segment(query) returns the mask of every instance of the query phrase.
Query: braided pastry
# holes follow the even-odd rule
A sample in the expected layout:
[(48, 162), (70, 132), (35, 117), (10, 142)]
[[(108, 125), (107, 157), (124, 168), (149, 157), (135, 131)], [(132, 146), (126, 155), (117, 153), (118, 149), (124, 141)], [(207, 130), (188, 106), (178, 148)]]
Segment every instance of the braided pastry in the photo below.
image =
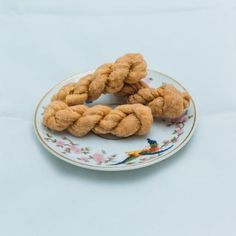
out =
[(53, 96), (53, 101), (58, 100), (63, 101), (70, 106), (73, 105), (83, 104), (86, 100), (90, 101), (95, 100), (100, 97), (102, 93), (117, 93), (123, 88), (126, 83), (131, 85), (137, 83), (146, 76), (147, 72), (147, 66), (141, 54), (135, 53), (133, 54), (127, 54), (116, 60), (115, 63), (104, 64), (97, 68), (95, 72), (84, 77), (78, 82), (69, 84), (60, 89), (58, 93)]
[(149, 87), (144, 81), (140, 81), (134, 84), (125, 84), (122, 89), (118, 92), (115, 94), (118, 96), (127, 96), (132, 95), (136, 93), (141, 89), (145, 88), (149, 88)]
[[(189, 105), (190, 101), (190, 97), (188, 93), (186, 92), (181, 92), (176, 89), (173, 85), (169, 84), (166, 84), (158, 88), (142, 88), (137, 91), (129, 96), (128, 97), (128, 103), (133, 104), (137, 104), (137, 103), (149, 106), (151, 108), (153, 116), (158, 117), (171, 118), (175, 118), (180, 116), (186, 109)], [(134, 90), (133, 89), (132, 93), (136, 91)]]
[(62, 131), (67, 129), (72, 135), (79, 136), (83, 136), (87, 134), (91, 131), (98, 134), (111, 134), (115, 135), (119, 137), (127, 137), (135, 134), (140, 135), (146, 135), (152, 125), (153, 119), (150, 108), (140, 104), (132, 104), (120, 105), (113, 109), (107, 106), (101, 105), (97, 105), (92, 107), (88, 107), (84, 105), (80, 105), (70, 106), (61, 101), (55, 101), (48, 105), (44, 112), (43, 117), (43, 124), (47, 127), (53, 130), (58, 131)]

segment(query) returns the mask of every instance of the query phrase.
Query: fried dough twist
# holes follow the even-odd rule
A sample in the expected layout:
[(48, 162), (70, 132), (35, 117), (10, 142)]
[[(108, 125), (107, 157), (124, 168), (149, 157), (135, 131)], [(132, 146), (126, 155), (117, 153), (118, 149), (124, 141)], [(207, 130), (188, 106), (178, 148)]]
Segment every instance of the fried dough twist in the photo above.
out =
[(75, 83), (68, 84), (61, 88), (57, 94), (53, 96), (52, 101), (59, 100), (63, 101), (70, 106), (73, 105), (83, 104), (86, 101), (91, 101), (95, 100), (100, 97), (102, 93), (117, 93), (123, 88), (125, 84), (130, 84), (130, 85), (138, 83), (141, 79), (145, 77), (147, 73), (147, 66), (145, 61), (141, 54), (135, 53), (131, 54), (127, 54), (118, 59), (113, 63), (104, 64), (97, 68), (95, 72), (91, 74), (84, 76), (79, 82)]
[(183, 114), (183, 113), (189, 105), (190, 101), (190, 95), (186, 92), (181, 92), (176, 89), (173, 85), (169, 84), (166, 84), (158, 88), (144, 88), (138, 89), (135, 91), (131, 91), (135, 94), (131, 94), (128, 98), (128, 103), (133, 104), (141, 104), (146, 105), (151, 108), (153, 116), (155, 117), (172, 118), (176, 118)]
[(113, 109), (107, 106), (101, 105), (97, 105), (92, 107), (88, 107), (84, 105), (80, 105), (70, 106), (61, 101), (54, 101), (46, 107), (43, 116), (43, 124), (47, 127), (53, 130), (58, 131), (68, 130), (72, 135), (79, 136), (84, 136), (91, 131), (98, 134), (112, 134), (119, 137), (126, 137), (137, 134), (138, 135), (143, 135), (147, 134), (153, 122), (152, 114), (150, 108), (140, 104), (132, 104), (120, 105)]

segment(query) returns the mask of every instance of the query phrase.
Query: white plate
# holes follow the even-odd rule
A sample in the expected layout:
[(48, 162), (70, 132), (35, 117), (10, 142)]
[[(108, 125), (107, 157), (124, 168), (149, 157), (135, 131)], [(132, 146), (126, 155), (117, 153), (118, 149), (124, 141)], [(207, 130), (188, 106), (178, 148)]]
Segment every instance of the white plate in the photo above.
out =
[[(52, 131), (42, 125), (42, 114), (45, 108), (50, 102), (51, 97), (63, 86), (68, 83), (77, 81), (83, 76), (88, 73), (79, 74), (65, 80), (60, 83), (47, 92), (40, 101), (36, 108), (34, 120), (34, 127), (38, 138), (46, 149), (59, 158), (74, 165), (90, 169), (106, 171), (116, 171), (136, 169), (151, 165), (170, 157), (184, 146), (190, 139), (196, 126), (196, 108), (193, 100), (191, 98), (190, 106), (183, 116), (174, 121), (166, 120), (155, 120), (149, 133), (145, 136), (133, 136), (128, 138), (120, 139), (110, 136), (99, 136), (92, 133), (84, 137), (79, 138), (71, 135), (66, 132), (58, 133)], [(171, 83), (180, 91), (186, 90), (182, 85), (172, 78), (159, 72), (149, 70), (148, 75), (144, 80), (148, 84), (153, 87), (158, 87), (165, 83)], [(92, 103), (88, 104), (89, 106), (97, 104), (105, 104), (113, 106), (125, 102), (113, 95), (106, 94), (102, 96), (97, 100)], [(150, 143), (156, 147), (156, 152), (141, 151), (148, 148)], [(139, 153), (143, 153), (141, 156)]]

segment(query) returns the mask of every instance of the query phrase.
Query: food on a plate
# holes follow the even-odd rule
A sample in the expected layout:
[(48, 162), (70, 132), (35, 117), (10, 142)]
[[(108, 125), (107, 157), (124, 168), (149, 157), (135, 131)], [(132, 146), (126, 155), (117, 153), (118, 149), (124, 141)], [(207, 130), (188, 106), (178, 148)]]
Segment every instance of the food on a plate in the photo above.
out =
[(127, 104), (118, 106), (113, 109), (110, 107), (102, 105), (96, 105), (92, 107), (88, 107), (84, 105), (69, 106), (65, 103), (61, 101), (53, 101), (46, 107), (43, 116), (43, 124), (47, 127), (53, 130), (58, 131), (68, 130), (71, 134), (79, 137), (87, 135), (91, 131), (98, 134), (112, 134), (119, 137), (127, 137), (133, 135), (143, 135), (147, 134), (153, 122), (153, 118), (150, 107), (139, 104)]
[(79, 82), (66, 85), (55, 95), (54, 95), (52, 99), (53, 101), (58, 100), (62, 101), (69, 105), (69, 106), (74, 105), (82, 104), (86, 101), (91, 101), (95, 100), (100, 97), (102, 93), (116, 93), (120, 91), (126, 84), (131, 85), (138, 83), (142, 79), (146, 76), (147, 72), (147, 65), (142, 55), (138, 53), (131, 53), (123, 56), (118, 59), (113, 63), (104, 64), (97, 68), (95, 72), (87, 75), (82, 78)]
[(189, 105), (190, 101), (190, 95), (186, 92), (181, 92), (176, 89), (173, 85), (169, 84), (164, 84), (164, 85), (158, 88), (148, 88), (150, 87), (140, 89), (135, 93), (128, 96), (128, 103), (133, 104), (142, 104), (147, 106), (151, 108), (153, 116), (155, 117), (168, 118), (176, 118), (183, 114)]
[[(127, 54), (116, 60), (114, 63), (104, 64), (97, 68), (94, 73), (86, 75), (77, 82), (68, 84), (63, 87), (53, 96), (52, 101), (45, 110), (43, 116), (43, 124), (50, 129), (57, 131), (61, 131), (68, 130), (71, 134), (79, 137), (87, 135), (91, 131), (98, 134), (112, 134), (119, 137), (127, 137), (133, 135), (143, 135), (147, 134), (153, 122), (153, 117), (168, 118), (176, 118), (182, 115), (189, 105), (190, 101), (190, 95), (186, 92), (180, 92), (172, 84), (165, 84), (158, 88), (151, 88), (142, 80), (147, 74), (147, 65), (142, 55), (137, 53)], [(83, 105), (86, 102), (95, 100), (100, 97), (104, 93), (114, 93), (114, 94), (127, 97), (128, 104), (118, 106), (113, 109), (111, 107), (103, 105), (97, 105), (90, 107)]]
[(147, 85), (144, 81), (140, 81), (134, 84), (124, 84), (123, 88), (118, 92), (115, 94), (118, 96), (127, 96), (137, 93), (140, 89), (145, 88), (149, 88), (148, 83)]

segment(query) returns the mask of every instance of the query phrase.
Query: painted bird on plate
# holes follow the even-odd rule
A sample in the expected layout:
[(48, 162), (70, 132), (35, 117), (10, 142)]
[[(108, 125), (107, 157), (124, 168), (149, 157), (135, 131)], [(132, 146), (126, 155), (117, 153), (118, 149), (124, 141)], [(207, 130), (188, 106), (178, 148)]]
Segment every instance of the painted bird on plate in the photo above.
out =
[(150, 147), (139, 150), (132, 151), (128, 152), (128, 157), (122, 161), (114, 164), (115, 165), (123, 164), (131, 161), (142, 155), (148, 155), (159, 154), (164, 152), (171, 148), (173, 145), (165, 149), (163, 149), (161, 150), (156, 140), (154, 140), (147, 138), (147, 143), (148, 141), (149, 146)]

